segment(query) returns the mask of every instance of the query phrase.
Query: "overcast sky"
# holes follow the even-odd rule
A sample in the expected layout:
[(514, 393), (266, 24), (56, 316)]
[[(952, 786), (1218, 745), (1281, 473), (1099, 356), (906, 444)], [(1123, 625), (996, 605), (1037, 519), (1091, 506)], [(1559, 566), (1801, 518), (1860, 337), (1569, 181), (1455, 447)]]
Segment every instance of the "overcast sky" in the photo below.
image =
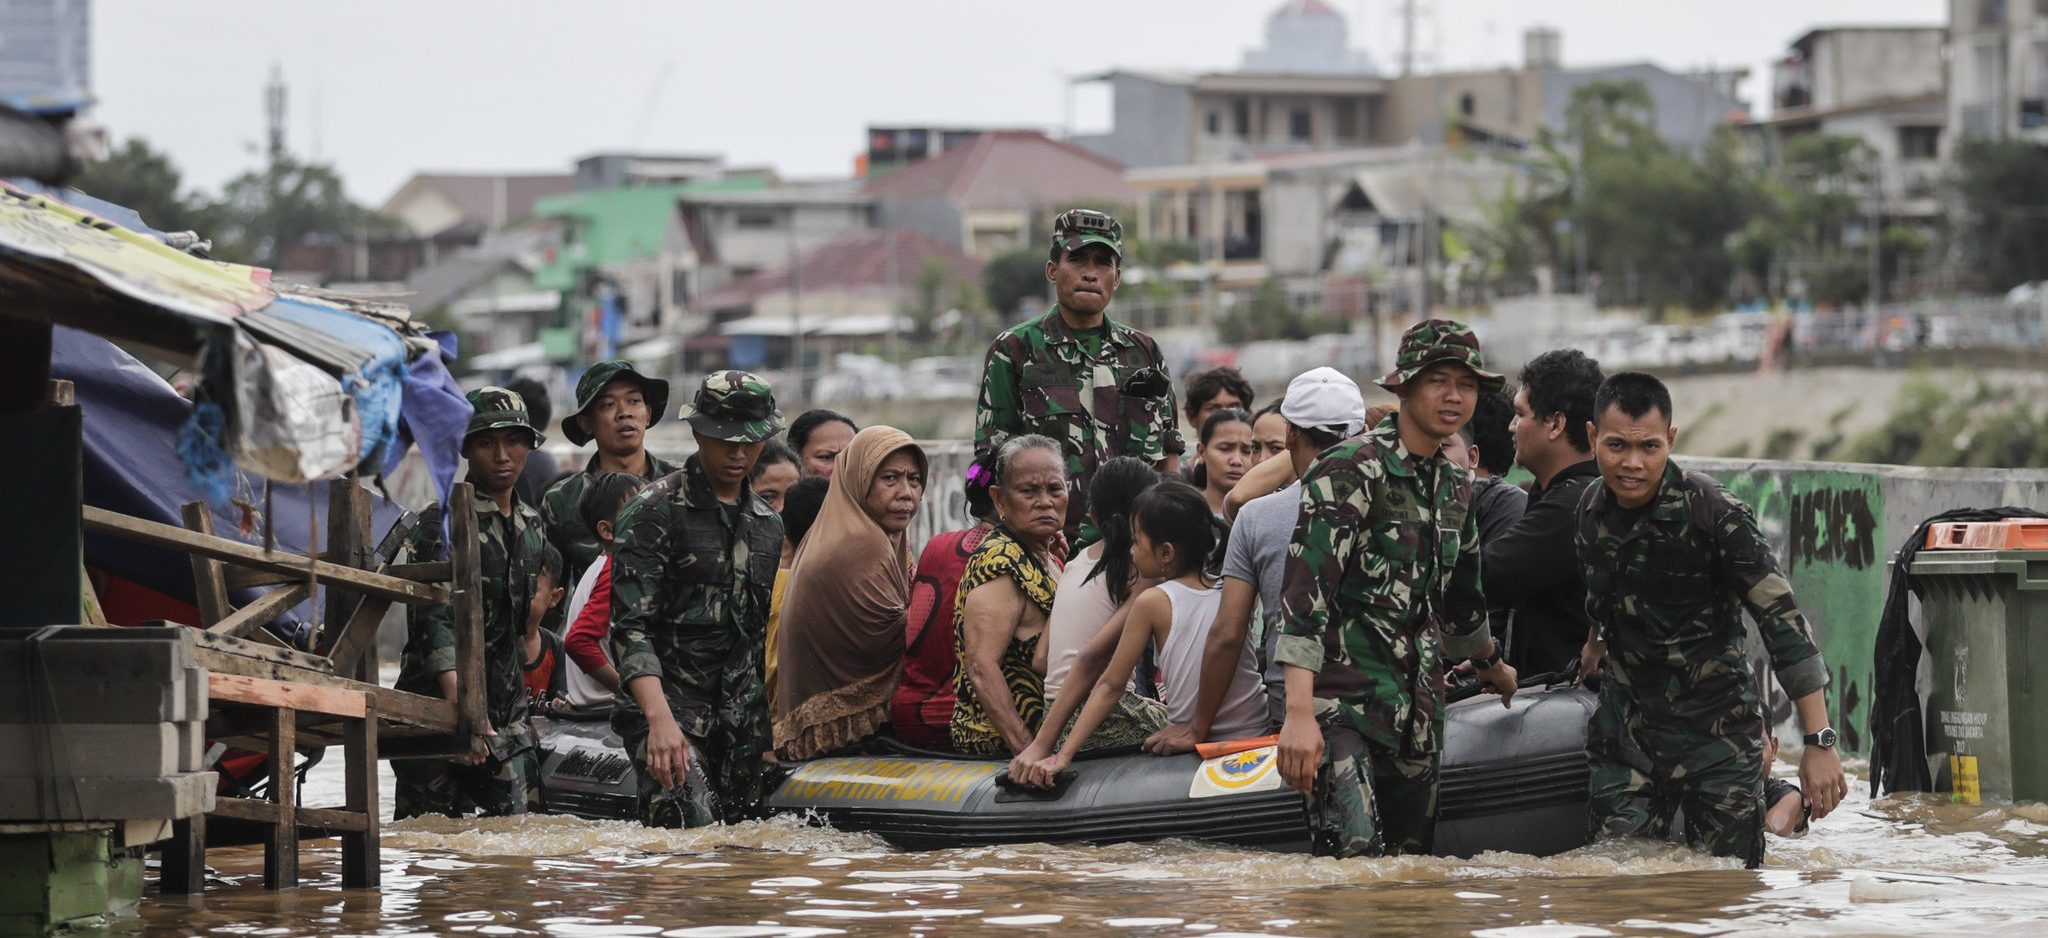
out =
[[(771, 164), (787, 176), (846, 176), (869, 124), (914, 123), (1097, 128), (1108, 122), (1106, 93), (1069, 92), (1067, 77), (1110, 68), (1225, 69), (1263, 40), (1263, 21), (1279, 0), (1115, 0), (1095, 5), (1007, 0), (685, 0), (651, 2), (495, 0), (290, 0), (95, 0), (93, 57), (97, 116), (117, 138), (141, 135), (172, 154), (192, 183), (210, 189), (255, 164), (263, 131), (262, 86), (275, 63), (289, 85), (288, 145), (336, 164), (354, 196), (374, 206), (417, 170), (564, 170), (571, 159), (594, 151), (627, 148), (723, 152), (734, 162)], [(1518, 62), (1522, 29), (1537, 24), (1560, 28), (1568, 66), (1650, 60), (1672, 69), (1746, 67), (1753, 72), (1744, 95), (1760, 108), (1772, 58), (1800, 33), (1815, 26), (1884, 23), (1940, 24), (1945, 0), (1426, 0), (1417, 43), (1424, 60), (1455, 69)], [(1330, 0), (1351, 17), (1351, 40), (1390, 71), (1399, 58), (1398, 1)]]

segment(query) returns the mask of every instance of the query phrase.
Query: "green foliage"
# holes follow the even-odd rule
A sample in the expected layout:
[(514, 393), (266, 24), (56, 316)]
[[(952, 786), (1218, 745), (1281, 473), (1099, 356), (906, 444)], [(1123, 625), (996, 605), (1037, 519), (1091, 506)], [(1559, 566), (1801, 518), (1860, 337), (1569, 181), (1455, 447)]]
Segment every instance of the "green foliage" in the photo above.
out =
[(1317, 311), (1297, 311), (1292, 304), (1279, 280), (1267, 279), (1250, 302), (1238, 304), (1217, 319), (1215, 326), (1219, 339), (1226, 343), (1237, 344), (1260, 340), (1283, 339), (1300, 340), (1316, 335), (1343, 331), (1346, 325), (1335, 317), (1326, 316)]
[(1003, 323), (1019, 320), (1020, 307), (1028, 300), (1035, 307), (1044, 299), (1049, 289), (1045, 273), (1048, 251), (1045, 247), (1022, 247), (1001, 253), (990, 259), (983, 270), (983, 288), (985, 299)]
[(200, 192), (185, 192), (182, 174), (166, 154), (154, 149), (146, 140), (131, 137), (110, 152), (106, 159), (87, 164), (73, 182), (72, 186), (95, 197), (135, 210), (149, 226), (165, 231), (210, 231), (214, 221), (207, 199)]
[(1180, 263), (1195, 263), (1201, 260), (1200, 246), (1191, 241), (1169, 238), (1158, 238), (1144, 241), (1126, 240), (1126, 247), (1132, 265), (1154, 270), (1162, 269)]
[(1762, 458), (1770, 460), (1785, 460), (1794, 458), (1798, 444), (1803, 440), (1804, 432), (1798, 428), (1788, 427), (1779, 427), (1770, 431), (1764, 442), (1762, 450)]
[(1948, 393), (1927, 379), (1915, 378), (1905, 385), (1890, 417), (1884, 425), (1859, 437), (1847, 451), (1847, 461), (1903, 465), (1927, 464), (1921, 461), (1924, 451), (1944, 448), (1932, 438), (1940, 432), (1942, 412), (1950, 402)]
[(1979, 290), (2003, 291), (2025, 281), (2048, 278), (2048, 213), (2041, 208), (2048, 205), (2048, 150), (2017, 140), (1990, 141), (1968, 138), (1957, 147), (1951, 186), (1962, 210), (1956, 227), (1959, 244), (1968, 261), (1963, 269)]

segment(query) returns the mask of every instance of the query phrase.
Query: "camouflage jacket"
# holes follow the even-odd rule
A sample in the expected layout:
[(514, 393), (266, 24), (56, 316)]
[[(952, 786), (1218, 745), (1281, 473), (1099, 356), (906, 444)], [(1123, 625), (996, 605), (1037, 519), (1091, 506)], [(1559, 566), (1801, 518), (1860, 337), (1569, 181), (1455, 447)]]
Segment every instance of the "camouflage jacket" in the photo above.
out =
[(1303, 477), (1300, 514), (1284, 568), (1281, 635), (1275, 645), (1276, 661), (1316, 672), (1315, 693), (1319, 713), (1334, 707), (1336, 720), (1352, 726), (1368, 741), (1409, 755), (1433, 752), (1440, 746), (1441, 696), (1438, 674), (1442, 657), (1470, 657), (1486, 652), (1492, 640), (1481, 590), (1481, 556), (1474, 514), (1470, 511), (1471, 477), (1439, 454), (1416, 456), (1400, 440), (1396, 416), (1322, 454)]
[(985, 454), (1015, 435), (1037, 433), (1061, 443), (1073, 492), (1069, 500), (1068, 533), (1072, 536), (1085, 516), (1088, 481), (1099, 464), (1117, 456), (1134, 456), (1152, 464), (1186, 451), (1178, 426), (1170, 374), (1152, 337), (1106, 317), (1103, 333), (1077, 337), (1055, 307), (1046, 315), (1014, 326), (996, 336), (987, 353), (976, 412), (975, 452)]
[[(770, 744), (763, 661), (766, 622), (783, 539), (782, 521), (746, 486), (737, 505), (722, 504), (714, 495), (697, 456), (641, 492), (621, 512), (611, 566), (611, 649), (623, 684), (643, 675), (660, 676), (667, 700), (683, 732), (701, 739), (719, 725), (750, 738), (757, 732), (762, 750)], [(630, 691), (621, 689), (613, 722), (624, 736), (645, 728), (645, 719)]]
[[(602, 553), (602, 546), (594, 530), (583, 521), (580, 502), (591, 478), (598, 470), (598, 456), (593, 454), (583, 471), (565, 477), (550, 487), (542, 497), (539, 508), (549, 539), (557, 548), (564, 560), (564, 584), (573, 588), (587, 569)], [(679, 467), (662, 460), (648, 451), (649, 481), (656, 480), (676, 471)]]
[(1795, 699), (1827, 685), (1828, 672), (1787, 580), (1781, 575), (1751, 509), (1705, 474), (1682, 472), (1675, 462), (1667, 464), (1659, 492), (1646, 513), (1627, 530), (1612, 530), (1611, 494), (1604, 484), (1594, 483), (1578, 505), (1575, 545), (1585, 579), (1587, 612), (1606, 642), (1609, 674), (1653, 726), (1714, 732), (1753, 720), (1759, 714), (1755, 683), (1745, 647), (1744, 608), (1757, 620), (1764, 646), (1788, 696)]
[[(494, 729), (515, 726), (525, 719), (528, 698), (523, 679), (523, 635), (540, 568), (545, 534), (538, 512), (515, 499), (511, 515), (501, 514), (495, 502), (478, 492), (471, 507), (477, 517), (487, 710)], [(409, 609), (407, 637), (397, 689), (440, 698), (439, 673), (457, 670), (456, 646), (451, 603)], [(410, 556), (414, 561), (447, 560), (449, 555), (443, 536), (442, 507), (430, 507), (408, 544)]]

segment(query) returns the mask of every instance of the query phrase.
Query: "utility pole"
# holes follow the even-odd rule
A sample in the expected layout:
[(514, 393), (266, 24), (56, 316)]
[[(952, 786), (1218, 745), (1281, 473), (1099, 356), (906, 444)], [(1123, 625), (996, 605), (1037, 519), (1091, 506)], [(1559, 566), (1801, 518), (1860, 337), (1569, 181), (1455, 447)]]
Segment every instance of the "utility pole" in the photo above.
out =
[(802, 274), (798, 240), (796, 235), (797, 207), (793, 202), (788, 211), (787, 247), (789, 270), (789, 288), (790, 292), (795, 400), (801, 403), (809, 402), (805, 392), (805, 338), (802, 317)]
[(1414, 73), (1416, 54), (1416, 33), (1418, 17), (1417, 0), (1402, 0), (1399, 14), (1402, 21), (1402, 43), (1400, 61), (1400, 73), (1402, 77), (1408, 77)]
[(1867, 238), (1868, 244), (1868, 307), (1873, 315), (1877, 313), (1881, 300), (1882, 277), (1881, 264), (1881, 234), (1883, 182), (1882, 161), (1873, 152), (1870, 182), (1871, 192)]

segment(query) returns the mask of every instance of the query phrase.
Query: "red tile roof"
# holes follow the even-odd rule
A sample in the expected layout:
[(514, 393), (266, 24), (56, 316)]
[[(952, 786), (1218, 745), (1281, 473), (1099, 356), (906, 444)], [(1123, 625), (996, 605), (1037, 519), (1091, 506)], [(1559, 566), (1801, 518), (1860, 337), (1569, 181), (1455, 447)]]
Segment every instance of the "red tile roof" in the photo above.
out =
[[(846, 233), (807, 252), (800, 258), (802, 287), (805, 291), (887, 286), (890, 281), (890, 244), (894, 243), (894, 283), (900, 286), (915, 285), (928, 259), (939, 261), (953, 278), (979, 284), (983, 263), (951, 246), (919, 232), (904, 229), (870, 230)], [(790, 269), (786, 266), (761, 270), (693, 300), (688, 307), (699, 311), (744, 308), (763, 295), (789, 289)]]
[(969, 209), (1057, 208), (1076, 201), (1118, 204), (1131, 204), (1134, 195), (1123, 179), (1123, 164), (1035, 131), (997, 131), (984, 134), (967, 144), (951, 147), (940, 155), (914, 163), (869, 184), (867, 192), (878, 200), (945, 200)]

